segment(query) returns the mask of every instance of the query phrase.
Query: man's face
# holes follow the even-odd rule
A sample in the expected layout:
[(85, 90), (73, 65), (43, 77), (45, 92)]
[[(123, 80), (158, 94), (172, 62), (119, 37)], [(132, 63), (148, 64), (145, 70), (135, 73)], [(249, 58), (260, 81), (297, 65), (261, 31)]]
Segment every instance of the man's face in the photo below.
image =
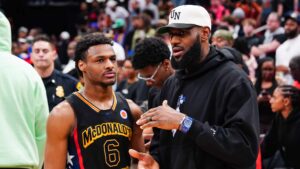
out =
[(111, 45), (107, 44), (101, 44), (103, 45), (98, 45), (92, 46), (87, 50), (86, 55), (86, 60), (84, 61), (80, 61), (79, 64), (79, 68), (82, 72), (86, 83), (88, 82), (97, 85), (106, 86), (104, 87), (110, 86), (114, 84), (116, 80), (117, 64), (116, 60), (116, 56)]
[(124, 76), (124, 77), (129, 78), (135, 78), (136, 76), (136, 71), (134, 69), (130, 60), (126, 60), (123, 65), (122, 70), (123, 68), (122, 72)]
[(165, 74), (163, 68), (161, 64), (157, 64), (159, 65), (149, 65), (141, 69), (138, 69), (139, 76), (145, 78), (146, 85), (149, 86), (154, 87), (161, 88), (163, 84), (166, 79), (163, 75)]
[(33, 63), (35, 68), (42, 69), (46, 69), (54, 65), (54, 62), (57, 56), (56, 52), (53, 47), (49, 42), (45, 41), (38, 41), (34, 43), (32, 47), (31, 60)]
[(265, 61), (262, 65), (262, 77), (264, 80), (268, 80), (270, 81), (274, 78), (275, 74), (275, 69), (274, 62), (272, 61)]
[(253, 26), (249, 24), (245, 24), (244, 26), (243, 24), (243, 30), (246, 35), (249, 35), (253, 32), (254, 28)]
[(271, 14), (271, 16), (270, 14), (267, 20), (267, 25), (268, 29), (272, 32), (276, 30), (280, 25), (279, 20), (278, 22), (277, 16)]
[(223, 38), (221, 37), (213, 37), (212, 40), (212, 44), (216, 46), (218, 48), (222, 48), (226, 46), (230, 46), (229, 42)]
[(68, 56), (70, 59), (74, 58), (75, 54), (75, 52), (76, 42), (74, 41), (72, 42), (70, 42), (68, 46), (67, 51)]
[[(169, 36), (170, 42), (172, 46), (173, 55), (174, 59), (178, 62), (178, 61), (182, 60), (183, 56), (187, 53), (194, 44), (197, 39), (198, 34), (197, 31), (198, 28), (196, 27), (191, 27), (193, 28), (183, 29), (179, 29), (173, 28), (169, 30)], [(199, 54), (200, 56), (200, 53)]]
[(288, 19), (286, 22), (284, 27), (286, 36), (290, 39), (291, 39), (297, 36), (298, 32), (298, 24), (294, 21), (292, 19)]

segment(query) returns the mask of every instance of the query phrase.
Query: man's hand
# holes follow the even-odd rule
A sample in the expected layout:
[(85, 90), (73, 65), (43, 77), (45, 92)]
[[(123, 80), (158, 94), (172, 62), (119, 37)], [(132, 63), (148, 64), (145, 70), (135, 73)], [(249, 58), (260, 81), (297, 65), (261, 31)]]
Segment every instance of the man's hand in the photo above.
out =
[(178, 129), (180, 125), (181, 122), (185, 116), (184, 114), (177, 111), (172, 108), (167, 104), (167, 100), (164, 100), (162, 105), (158, 107), (151, 109), (142, 115), (140, 119), (137, 122), (137, 124), (141, 126), (142, 129), (149, 127), (154, 127), (167, 130)]
[(129, 151), (130, 156), (139, 160), (137, 169), (159, 169), (159, 165), (150, 154), (138, 152), (138, 151), (131, 149)]

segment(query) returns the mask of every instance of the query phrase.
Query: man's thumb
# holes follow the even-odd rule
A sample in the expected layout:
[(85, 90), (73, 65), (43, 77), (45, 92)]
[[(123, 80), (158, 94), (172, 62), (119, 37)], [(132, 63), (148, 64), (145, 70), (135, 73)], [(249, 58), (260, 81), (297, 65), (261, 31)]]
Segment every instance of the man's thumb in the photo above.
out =
[(145, 156), (144, 153), (141, 153), (133, 149), (129, 149), (129, 152), (130, 156), (139, 160), (143, 160), (144, 156)]
[(164, 106), (168, 106), (168, 101), (166, 100), (164, 100), (162, 104)]

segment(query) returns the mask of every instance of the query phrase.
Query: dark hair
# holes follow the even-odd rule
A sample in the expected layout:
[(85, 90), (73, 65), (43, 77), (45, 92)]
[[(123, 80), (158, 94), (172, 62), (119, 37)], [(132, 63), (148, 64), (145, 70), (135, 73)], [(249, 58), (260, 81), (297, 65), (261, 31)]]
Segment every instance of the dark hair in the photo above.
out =
[(33, 38), (32, 45), (38, 41), (45, 41), (51, 44), (52, 46), (53, 44), (51, 40), (50, 40), (49, 36), (48, 36), (45, 34), (41, 34), (37, 35), (34, 39)]
[(132, 59), (133, 67), (136, 69), (141, 69), (149, 65), (156, 65), (163, 61), (165, 59), (169, 59), (170, 57), (170, 51), (167, 45), (162, 39), (154, 37), (150, 37), (152, 38), (146, 38), (140, 41), (136, 46), (134, 52), (133, 61)]
[(289, 66), (292, 76), (294, 79), (295, 80), (299, 82), (300, 82), (300, 56), (295, 56), (297, 57), (294, 57), (290, 60), (289, 65)]
[[(269, 57), (266, 57), (264, 58), (260, 60), (259, 59), (258, 68), (256, 70), (256, 80), (257, 78), (255, 85), (256, 91), (259, 92), (261, 91), (262, 78), (262, 67), (264, 63), (268, 61), (272, 61), (273, 62), (273, 66), (275, 67), (275, 62), (273, 58)], [(272, 82), (273, 86), (277, 86), (277, 82), (275, 78), (275, 74), (274, 75), (273, 79), (272, 77)], [(274, 73), (275, 73), (275, 69), (274, 68)]]
[(292, 98), (291, 99), (293, 109), (299, 109), (300, 105), (300, 93), (299, 89), (298, 89), (291, 85), (281, 85), (277, 87), (277, 88), (281, 89), (281, 94), (282, 92), (283, 97), (287, 98), (288, 97)]
[(289, 65), (290, 68), (292, 69), (292, 68), (296, 70), (300, 70), (300, 56), (295, 56), (297, 57), (294, 57), (290, 60)]
[(86, 51), (92, 46), (98, 45), (105, 44), (113, 45), (111, 39), (110, 39), (106, 37), (101, 33), (91, 33), (84, 35), (79, 41), (76, 46), (75, 52), (75, 56), (74, 61), (75, 59), (75, 65), (76, 69), (80, 76), (82, 76), (82, 73), (79, 68), (78, 65), (79, 60), (83, 60), (83, 62), (86, 58)]

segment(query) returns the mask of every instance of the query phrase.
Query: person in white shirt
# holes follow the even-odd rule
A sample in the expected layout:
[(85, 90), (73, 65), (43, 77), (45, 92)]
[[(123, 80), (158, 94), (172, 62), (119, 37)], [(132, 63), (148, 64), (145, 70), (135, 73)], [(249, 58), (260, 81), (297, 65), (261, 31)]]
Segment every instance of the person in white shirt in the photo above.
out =
[(115, 19), (122, 18), (126, 20), (129, 17), (129, 13), (124, 7), (120, 6), (118, 6), (116, 1), (114, 0), (110, 0), (106, 3), (106, 7), (105, 10), (106, 14), (110, 16), (111, 20), (114, 22), (117, 20)]
[(294, 13), (292, 14), (286, 18), (285, 27), (284, 25), (285, 30), (285, 34), (287, 38), (287, 40), (281, 45), (280, 45), (276, 51), (276, 70), (285, 74), (286, 74), (290, 71), (289, 70), (288, 66), (291, 59), (296, 56), (300, 55), (300, 50), (297, 46), (297, 44), (300, 44), (300, 37), (298, 33), (299, 26), (300, 22), (300, 17)]

